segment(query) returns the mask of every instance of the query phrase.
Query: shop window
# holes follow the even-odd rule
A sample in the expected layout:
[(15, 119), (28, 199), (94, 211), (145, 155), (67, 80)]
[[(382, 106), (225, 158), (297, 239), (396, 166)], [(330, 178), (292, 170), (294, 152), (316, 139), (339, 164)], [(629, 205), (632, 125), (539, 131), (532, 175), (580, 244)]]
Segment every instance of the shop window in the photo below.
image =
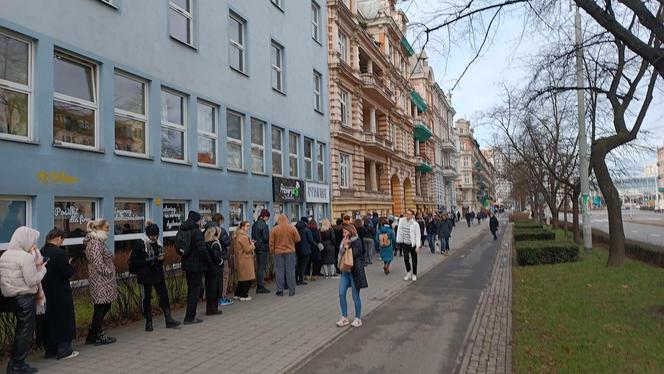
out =
[(200, 201), (199, 204), (199, 208), (198, 212), (200, 213), (203, 218), (203, 220), (207, 222), (212, 220), (212, 216), (220, 212), (219, 208), (220, 204), (219, 202), (209, 201)]
[(167, 201), (163, 203), (162, 223), (163, 237), (174, 237), (179, 229), (181, 224), (186, 220), (187, 210), (187, 203), (180, 201)]
[(253, 209), (253, 213), (252, 217), (254, 222), (258, 220), (259, 215), (263, 208), (264, 209), (268, 209), (268, 203), (266, 202), (254, 202)]
[(237, 228), (244, 219), (244, 209), (245, 203), (241, 202), (229, 202), (229, 228), (232, 232)]
[(15, 230), (22, 226), (31, 226), (30, 213), (30, 201), (28, 198), (10, 197), (0, 197), (0, 250), (6, 249)]

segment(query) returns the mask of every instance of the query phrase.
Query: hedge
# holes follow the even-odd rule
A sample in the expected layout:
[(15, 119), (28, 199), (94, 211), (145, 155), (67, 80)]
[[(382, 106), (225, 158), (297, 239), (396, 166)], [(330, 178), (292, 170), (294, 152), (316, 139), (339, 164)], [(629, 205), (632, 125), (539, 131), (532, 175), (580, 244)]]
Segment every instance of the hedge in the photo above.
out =
[(548, 229), (529, 229), (515, 228), (514, 231), (514, 239), (516, 242), (525, 241), (536, 241), (555, 240), (555, 233)]
[(512, 222), (520, 221), (524, 220), (528, 220), (530, 217), (530, 213), (528, 212), (514, 212), (509, 215), (509, 221)]
[[(627, 257), (659, 267), (664, 267), (664, 247), (629, 239), (625, 239), (625, 250)], [(592, 231), (593, 242), (604, 244), (608, 246), (609, 242), (609, 234), (594, 228)]]
[(552, 264), (577, 261), (579, 258), (579, 246), (573, 242), (563, 241), (529, 241), (525, 242), (520, 242), (516, 243), (516, 254), (518, 265), (533, 265)]
[(540, 229), (544, 228), (544, 224), (535, 221), (527, 220), (524, 220), (520, 221), (515, 221), (515, 227), (518, 228), (536, 229)]

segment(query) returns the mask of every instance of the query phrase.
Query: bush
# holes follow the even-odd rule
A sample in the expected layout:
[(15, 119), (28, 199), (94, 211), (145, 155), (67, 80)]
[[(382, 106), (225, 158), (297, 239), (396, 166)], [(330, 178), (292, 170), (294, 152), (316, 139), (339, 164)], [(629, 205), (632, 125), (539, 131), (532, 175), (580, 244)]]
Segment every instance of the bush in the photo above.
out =
[[(650, 264), (659, 267), (664, 267), (664, 247), (659, 247), (652, 244), (642, 242), (629, 239), (625, 239), (625, 251), (627, 256), (636, 260)], [(593, 229), (592, 232), (593, 241), (607, 245), (609, 244), (609, 234), (597, 229)]]
[(509, 221), (512, 222), (527, 220), (530, 218), (530, 213), (528, 212), (512, 212), (509, 217)]
[(577, 244), (565, 241), (529, 241), (525, 242), (520, 242), (516, 244), (516, 254), (518, 265), (529, 265), (554, 264), (559, 263), (577, 261), (579, 258), (579, 248)]
[(530, 220), (523, 220), (519, 221), (515, 221), (515, 228), (534, 229), (540, 229), (544, 228), (544, 224)]
[(555, 240), (555, 233), (548, 229), (528, 229), (516, 228), (514, 231), (514, 240), (518, 242), (523, 241), (536, 241)]

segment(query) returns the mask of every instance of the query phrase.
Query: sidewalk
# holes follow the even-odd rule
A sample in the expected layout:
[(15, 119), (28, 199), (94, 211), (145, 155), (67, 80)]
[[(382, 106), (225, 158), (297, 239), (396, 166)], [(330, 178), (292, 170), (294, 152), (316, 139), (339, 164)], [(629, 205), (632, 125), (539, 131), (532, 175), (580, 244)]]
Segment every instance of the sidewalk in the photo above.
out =
[[(334, 325), (339, 316), (338, 295), (338, 280), (320, 280), (298, 287), (294, 297), (277, 297), (273, 294), (259, 295), (250, 302), (243, 303), (237, 302), (231, 306), (223, 308), (224, 315), (211, 317), (203, 316), (205, 322), (198, 325), (184, 326), (177, 330), (166, 330), (160, 317), (155, 318), (155, 331), (151, 333), (143, 332), (143, 321), (111, 330), (109, 334), (118, 338), (118, 342), (112, 345), (99, 347), (79, 346), (80, 356), (68, 361), (33, 359), (30, 363), (44, 372), (68, 374), (79, 373), (131, 373), (144, 372), (167, 373), (282, 373), (290, 370), (307, 357), (338, 338), (344, 333), (352, 333), (351, 328), (340, 329)], [(410, 284), (403, 281), (404, 269), (402, 257), (396, 257), (393, 264), (393, 272), (387, 276), (383, 274), (382, 265), (376, 261), (366, 268), (369, 288), (362, 290), (362, 311), (365, 324), (371, 324), (370, 313)], [(486, 225), (467, 227), (457, 224), (452, 239), (452, 249), (459, 248), (486, 231)], [(425, 246), (420, 253), (418, 267), (420, 277), (426, 277), (426, 272), (447, 258), (437, 253), (432, 255)], [(352, 312), (352, 301), (349, 293), (349, 308)], [(198, 309), (199, 313), (205, 310), (202, 303)], [(183, 314), (182, 310), (176, 313), (178, 318)]]

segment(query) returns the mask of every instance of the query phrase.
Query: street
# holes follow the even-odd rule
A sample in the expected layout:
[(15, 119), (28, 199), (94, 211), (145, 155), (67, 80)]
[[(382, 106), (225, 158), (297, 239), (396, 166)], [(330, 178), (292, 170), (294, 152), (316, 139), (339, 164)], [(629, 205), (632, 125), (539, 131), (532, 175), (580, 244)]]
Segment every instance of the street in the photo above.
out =
[[(628, 210), (623, 210), (623, 225), (625, 232), (625, 238), (640, 241), (660, 246), (664, 246), (664, 214), (647, 211), (635, 210), (631, 212)], [(606, 210), (591, 210), (592, 222), (592, 226), (608, 234), (608, 219)], [(571, 223), (572, 216), (568, 214), (568, 219)], [(564, 217), (561, 213), (560, 217), (561, 221)]]

